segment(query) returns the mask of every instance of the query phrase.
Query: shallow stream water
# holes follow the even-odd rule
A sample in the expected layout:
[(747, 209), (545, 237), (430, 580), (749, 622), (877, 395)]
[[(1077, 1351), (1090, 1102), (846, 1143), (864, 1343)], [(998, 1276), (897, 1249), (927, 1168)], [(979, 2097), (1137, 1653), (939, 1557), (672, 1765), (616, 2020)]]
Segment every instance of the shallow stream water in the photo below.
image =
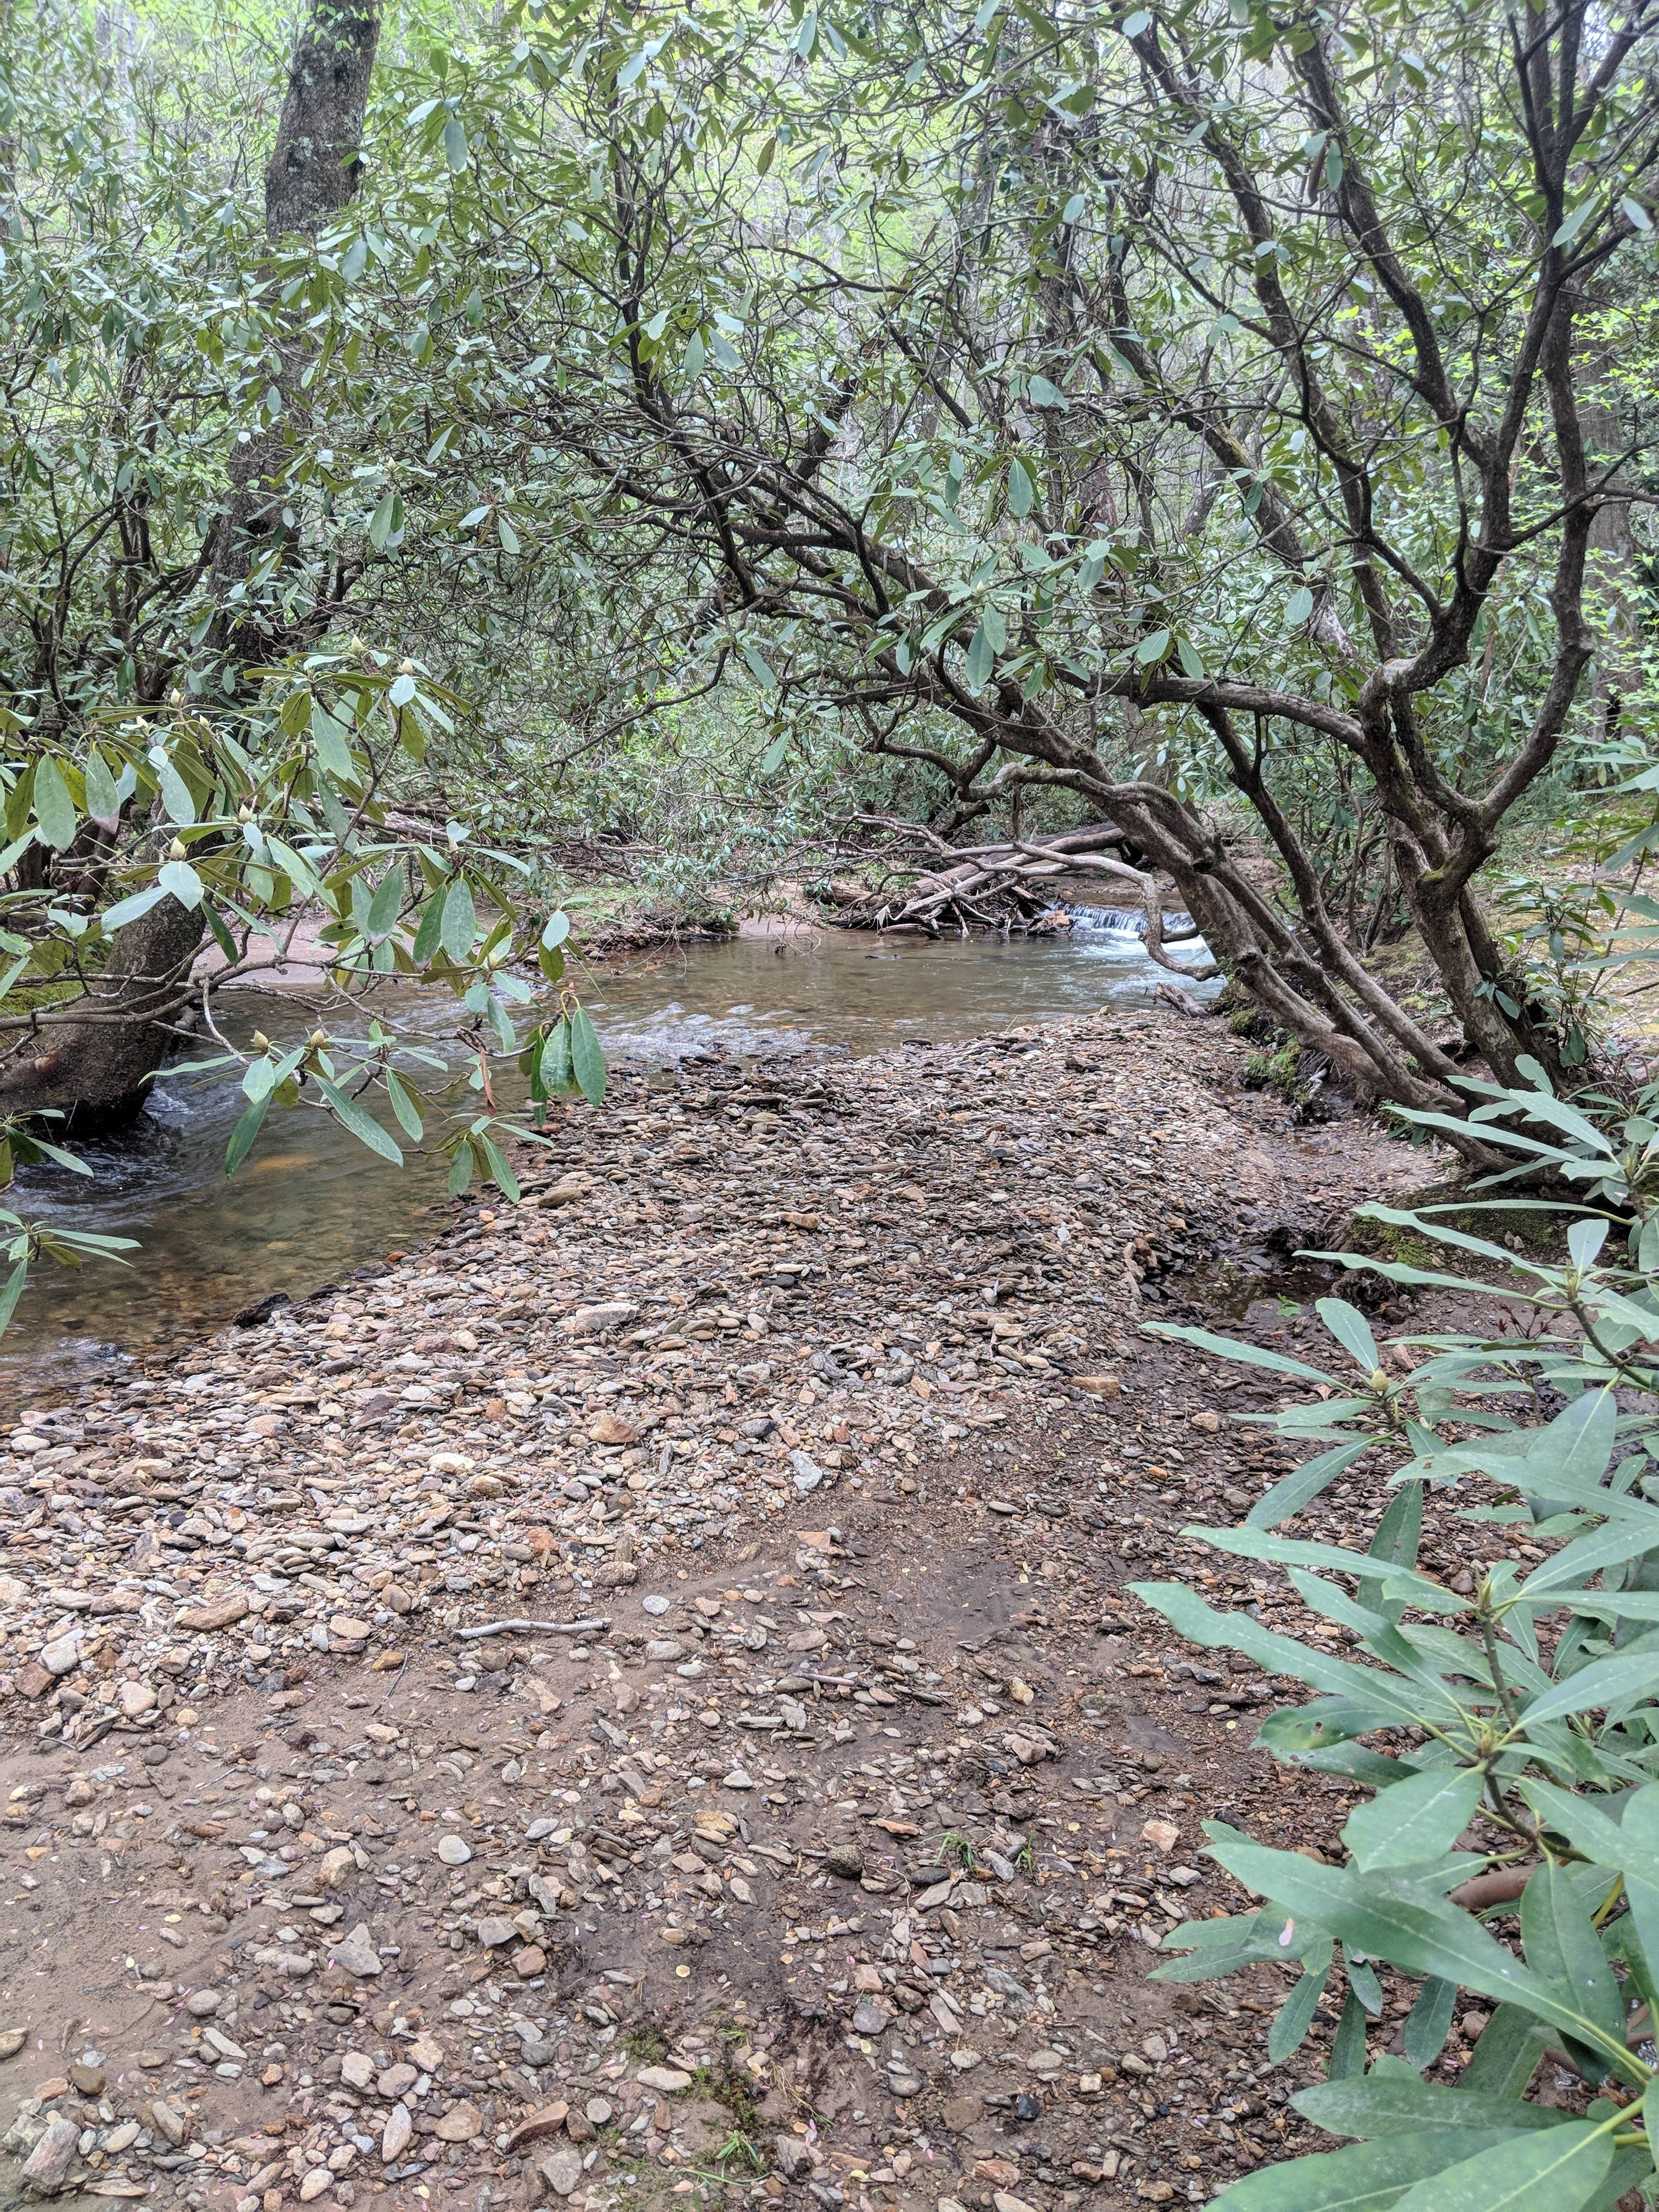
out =
[[(13, 1410), (146, 1346), (219, 1327), (240, 1308), (278, 1291), (295, 1295), (435, 1234), (445, 1170), (440, 1159), (411, 1158), (401, 1170), (375, 1159), (322, 1111), (270, 1114), (252, 1156), (229, 1182), (222, 1174), (225, 1145), (243, 1104), (237, 1074), (164, 1077), (149, 1109), (130, 1132), (76, 1147), (95, 1172), (91, 1182), (57, 1169), (28, 1170), (8, 1196), (19, 1213), (139, 1241), (129, 1267), (97, 1261), (76, 1272), (43, 1263), (0, 1343), (0, 1401)], [(910, 1039), (946, 1042), (1113, 1004), (1148, 1003), (1164, 973), (1148, 959), (1130, 916), (1097, 913), (1093, 924), (1058, 939), (930, 941), (840, 932), (753, 938), (629, 958), (580, 977), (581, 992), (611, 1059), (663, 1069), (715, 1051), (742, 1060), (863, 1055)], [(261, 1027), (281, 1040), (304, 1015), (264, 993), (246, 992), (216, 1001), (221, 1026), (240, 1043)], [(447, 995), (403, 988), (398, 1013), (441, 1045), (455, 1017)], [(1203, 947), (1182, 945), (1175, 957), (1201, 963)]]

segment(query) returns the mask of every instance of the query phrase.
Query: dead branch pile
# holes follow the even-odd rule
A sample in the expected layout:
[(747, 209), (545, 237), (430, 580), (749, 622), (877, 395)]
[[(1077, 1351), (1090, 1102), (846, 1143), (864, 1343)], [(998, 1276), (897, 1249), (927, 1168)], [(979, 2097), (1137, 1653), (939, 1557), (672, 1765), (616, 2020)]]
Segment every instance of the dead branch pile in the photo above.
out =
[[(939, 935), (951, 927), (965, 936), (973, 927), (1044, 935), (1071, 927), (1070, 915), (1053, 893), (1055, 879), (1086, 872), (1121, 889), (1123, 904), (1139, 906), (1146, 916), (1145, 941), (1149, 957), (1191, 980), (1195, 971), (1168, 958), (1164, 945), (1196, 936), (1195, 927), (1165, 927), (1164, 888), (1156, 874), (1131, 864), (1122, 854), (1126, 839), (1115, 824), (1102, 823), (980, 846), (952, 846), (926, 826), (879, 815), (856, 817), (860, 827), (884, 831), (893, 842), (885, 856), (890, 873), (902, 878), (902, 889), (867, 890), (860, 884), (833, 880), (827, 887), (847, 926)], [(907, 845), (917, 857), (899, 859)]]

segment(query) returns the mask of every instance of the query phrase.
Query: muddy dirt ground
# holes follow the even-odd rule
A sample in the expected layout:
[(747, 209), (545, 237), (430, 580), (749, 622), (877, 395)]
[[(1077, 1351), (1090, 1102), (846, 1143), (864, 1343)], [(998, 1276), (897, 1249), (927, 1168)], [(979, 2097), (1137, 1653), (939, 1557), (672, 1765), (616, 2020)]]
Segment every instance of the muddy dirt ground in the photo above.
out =
[[(532, 1206), (466, 1206), (439, 1246), (234, 1330), (183, 1360), (19, 1414), (0, 1471), (0, 2197), (90, 2195), (229, 2208), (760, 2203), (1009, 2212), (1197, 2202), (1293, 2141), (1296, 2069), (1268, 2069), (1264, 2041), (1284, 1981), (1272, 1968), (1221, 1990), (1148, 1982), (1166, 1931), (1238, 1901), (1201, 1852), (1206, 1817), (1318, 1850), (1346, 1815), (1346, 1784), (1275, 1770), (1251, 1738), (1274, 1689), (1249, 1667), (1182, 1647), (1125, 1587), (1172, 1575), (1270, 1608), (1283, 1594), (1181, 1534), (1188, 1522), (1229, 1522), (1291, 1462), (1234, 1414), (1276, 1391), (1141, 1332), (1146, 1320), (1231, 1310), (1254, 1333), (1300, 1340), (1308, 1280), (1269, 1275), (1364, 1197), (1422, 1182), (1425, 1164), (1362, 1123), (1295, 1130), (1279, 1102), (1240, 1091), (1243, 1051), (1221, 1026), (1167, 1015), (1101, 1020), (765, 1082), (713, 1063), (667, 1093), (623, 1075), (607, 1113), (573, 1120)], [(1364, 1492), (1345, 1485), (1316, 1528), (1371, 1517)], [(1334, 2022), (1322, 2016), (1301, 2062), (1310, 2076)]]

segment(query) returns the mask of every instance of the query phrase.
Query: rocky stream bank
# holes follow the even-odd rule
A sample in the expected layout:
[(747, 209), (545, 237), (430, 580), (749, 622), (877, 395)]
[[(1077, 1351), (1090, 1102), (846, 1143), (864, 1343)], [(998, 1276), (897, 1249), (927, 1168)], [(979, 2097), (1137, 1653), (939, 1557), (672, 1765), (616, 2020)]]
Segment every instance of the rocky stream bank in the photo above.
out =
[(1178, 1534), (1187, 1522), (1234, 1517), (1285, 1463), (1228, 1412), (1273, 1395), (1137, 1333), (1238, 1254), (1305, 1242), (1357, 1198), (1412, 1181), (1411, 1157), (1354, 1124), (1298, 1136), (1237, 1085), (1242, 1050), (1222, 1029), (1161, 1013), (1116, 1014), (761, 1079), (712, 1063), (665, 1085), (621, 1071), (611, 1102), (526, 1162), (526, 1204), (466, 1206), (437, 1246), (260, 1314), (177, 1359), (14, 1414), (0, 1458), (0, 2198), (139, 2197), (241, 2212), (568, 2202), (579, 2209), (798, 2200), (805, 2212), (1025, 2211), (1194, 2202), (1282, 2147), (1288, 2115), (1262, 2048), (1271, 1997), (1147, 1984), (1163, 1934), (1225, 1901), (1198, 1825), (1212, 1814), (1316, 1842), (1344, 1817), (1339, 1783), (1281, 1779), (1249, 1741), (1268, 1685), (1246, 1667), (1205, 1668), (1121, 1590), (1133, 1577), (1174, 1571), (1262, 1596)]

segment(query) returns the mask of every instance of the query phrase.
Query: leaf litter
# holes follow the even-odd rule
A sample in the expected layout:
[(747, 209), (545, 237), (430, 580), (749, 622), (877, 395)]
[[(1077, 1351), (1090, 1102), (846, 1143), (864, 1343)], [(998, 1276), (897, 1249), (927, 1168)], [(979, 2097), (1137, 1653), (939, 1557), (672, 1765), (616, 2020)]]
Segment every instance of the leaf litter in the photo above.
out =
[(1146, 1984), (1164, 1934), (1231, 1893), (1200, 1853), (1200, 1819), (1289, 1799), (1248, 1725), (1272, 1694), (1252, 1668), (1206, 1668), (1120, 1591), (1155, 1563), (1193, 1565), (1179, 1528), (1206, 1499), (1235, 1505), (1285, 1469), (1272, 1441), (1228, 1425), (1203, 1361), (1135, 1334), (1200, 1267), (1298, 1243), (1406, 1173), (1401, 1154), (1358, 1127), (1292, 1139), (1236, 1086), (1242, 1051), (1219, 1028), (1109, 1012), (943, 1048), (915, 1047), (833, 1067), (705, 1062), (672, 1080), (615, 1070), (609, 1107), (567, 1119), (554, 1158), (523, 1162), (525, 1205), (462, 1205), (441, 1243), (230, 1329), (168, 1363), (21, 1413), (0, 1456), (2, 2063), (24, 2187), (236, 2207), (562, 2201), (586, 2207), (803, 2195), (824, 2209), (1195, 2201), (1279, 2148), (1289, 2116), (1260, 2050), (1271, 2004)]

